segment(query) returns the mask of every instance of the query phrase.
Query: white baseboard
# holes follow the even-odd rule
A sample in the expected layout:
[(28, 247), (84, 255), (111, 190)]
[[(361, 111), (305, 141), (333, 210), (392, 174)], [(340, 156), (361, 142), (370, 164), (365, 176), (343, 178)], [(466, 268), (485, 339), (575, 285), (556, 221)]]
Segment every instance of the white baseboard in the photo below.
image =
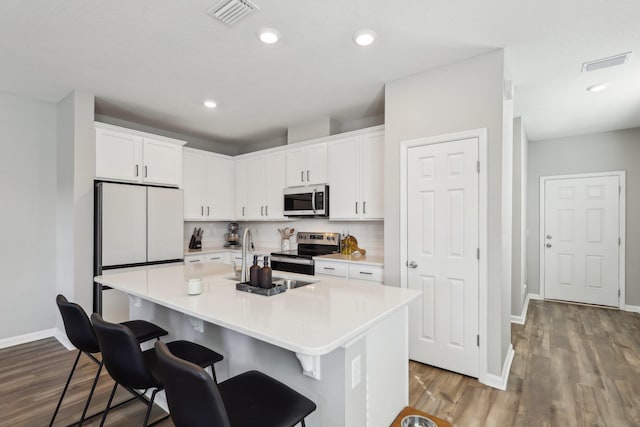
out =
[(625, 305), (624, 308), (625, 311), (640, 313), (640, 306)]
[(55, 327), (51, 329), (48, 329), (17, 336), (6, 338), (0, 340), (0, 349), (14, 346), (27, 343), (38, 340), (55, 336), (56, 331)]
[(520, 324), (520, 325), (524, 325), (526, 321), (527, 312), (530, 299), (530, 298), (529, 294), (527, 294), (522, 310), (521, 316), (511, 315), (511, 323)]
[(503, 366), (502, 372), (501, 376), (491, 374), (487, 374), (484, 382), (483, 383), (491, 387), (501, 390), (506, 390), (511, 367), (515, 353), (512, 344), (510, 344)]
[(533, 294), (529, 293), (528, 296), (530, 300), (543, 300), (543, 297), (539, 294)]
[(71, 343), (67, 337), (66, 332), (63, 331), (59, 329), (56, 329), (56, 332), (54, 336), (66, 349), (71, 351), (76, 349), (74, 345)]

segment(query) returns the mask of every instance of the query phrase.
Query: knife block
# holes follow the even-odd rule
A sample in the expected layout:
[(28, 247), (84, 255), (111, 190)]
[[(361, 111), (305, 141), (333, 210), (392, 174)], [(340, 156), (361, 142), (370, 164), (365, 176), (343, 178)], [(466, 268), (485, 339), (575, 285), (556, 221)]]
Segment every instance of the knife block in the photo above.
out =
[(200, 249), (202, 248), (202, 244), (201, 237), (197, 237), (194, 235), (192, 235), (190, 239), (189, 245), (189, 249)]

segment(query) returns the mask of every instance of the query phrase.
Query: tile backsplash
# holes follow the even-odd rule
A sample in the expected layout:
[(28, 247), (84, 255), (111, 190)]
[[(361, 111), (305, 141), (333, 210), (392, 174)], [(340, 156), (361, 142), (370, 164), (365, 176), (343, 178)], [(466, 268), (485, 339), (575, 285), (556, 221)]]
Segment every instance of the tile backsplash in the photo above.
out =
[[(324, 219), (298, 219), (298, 220), (278, 222), (239, 222), (241, 236), (246, 227), (250, 228), (256, 246), (267, 249), (271, 248), (275, 250), (280, 248), (280, 235), (277, 229), (287, 227), (295, 229), (296, 233), (300, 231), (309, 232), (330, 232), (349, 233), (357, 239), (360, 247), (366, 250), (368, 255), (384, 255), (384, 225), (383, 221), (331, 221)], [(185, 246), (187, 246), (190, 237), (195, 227), (200, 227), (204, 230), (203, 239), (203, 246), (222, 246), (225, 241), (224, 236), (227, 232), (228, 222), (184, 222), (184, 228)], [(295, 235), (291, 240), (291, 249), (296, 247)]]

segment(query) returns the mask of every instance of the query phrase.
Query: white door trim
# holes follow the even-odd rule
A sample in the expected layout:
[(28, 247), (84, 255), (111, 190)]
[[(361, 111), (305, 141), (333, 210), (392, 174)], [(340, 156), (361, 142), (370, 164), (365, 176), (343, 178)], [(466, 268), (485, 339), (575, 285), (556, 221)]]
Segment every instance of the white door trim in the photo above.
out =
[[(475, 129), (448, 134), (402, 141), (400, 145), (401, 169), (400, 198), (400, 262), (405, 264), (408, 260), (407, 248), (408, 220), (407, 214), (408, 166), (408, 152), (409, 148), (430, 144), (434, 144), (473, 138), (478, 138), (478, 152), (480, 164), (479, 181), (479, 246), (480, 250), (478, 292), (479, 301), (478, 316), (480, 341), (478, 357), (479, 367), (479, 381), (488, 385), (489, 380), (488, 365), (488, 326), (487, 322), (488, 310), (488, 252), (487, 239), (488, 231), (487, 198), (488, 194), (487, 171), (487, 148), (488, 132), (486, 128)], [(408, 288), (408, 279), (407, 268), (400, 265), (400, 284), (402, 288)]]
[(540, 176), (540, 210), (539, 214), (540, 224), (539, 236), (540, 268), (539, 276), (540, 280), (540, 297), (545, 300), (545, 256), (544, 245), (545, 239), (544, 235), (545, 225), (545, 183), (549, 180), (614, 176), (619, 178), (620, 191), (619, 204), (619, 235), (620, 239), (619, 252), (619, 280), (618, 287), (620, 294), (618, 305), (619, 308), (625, 310), (625, 291), (626, 286), (625, 269), (626, 239), (626, 171), (612, 171), (610, 172), (605, 172), (544, 176)]

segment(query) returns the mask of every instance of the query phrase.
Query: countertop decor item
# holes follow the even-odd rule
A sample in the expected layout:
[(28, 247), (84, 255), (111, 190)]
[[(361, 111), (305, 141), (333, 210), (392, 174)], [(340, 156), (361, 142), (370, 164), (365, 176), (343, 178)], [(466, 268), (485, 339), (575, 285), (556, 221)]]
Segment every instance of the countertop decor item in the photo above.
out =
[(286, 228), (282, 229), (278, 228), (278, 232), (280, 233), (281, 237), (281, 249), (282, 251), (286, 251), (290, 250), (290, 237), (295, 233), (295, 229), (286, 227)]
[(244, 292), (253, 293), (265, 296), (271, 296), (283, 293), (287, 290), (286, 286), (280, 285), (274, 285), (270, 288), (265, 288), (257, 286), (253, 286), (248, 282), (243, 282), (239, 283), (236, 283), (236, 290), (242, 291)]
[(341, 248), (341, 253), (347, 255), (366, 255), (366, 250), (358, 246), (357, 240), (354, 236), (347, 234), (342, 241), (341, 245), (342, 249)]
[(203, 229), (198, 227), (195, 227), (193, 232), (191, 238), (190, 237), (189, 249), (201, 249), (202, 247), (202, 243)]

